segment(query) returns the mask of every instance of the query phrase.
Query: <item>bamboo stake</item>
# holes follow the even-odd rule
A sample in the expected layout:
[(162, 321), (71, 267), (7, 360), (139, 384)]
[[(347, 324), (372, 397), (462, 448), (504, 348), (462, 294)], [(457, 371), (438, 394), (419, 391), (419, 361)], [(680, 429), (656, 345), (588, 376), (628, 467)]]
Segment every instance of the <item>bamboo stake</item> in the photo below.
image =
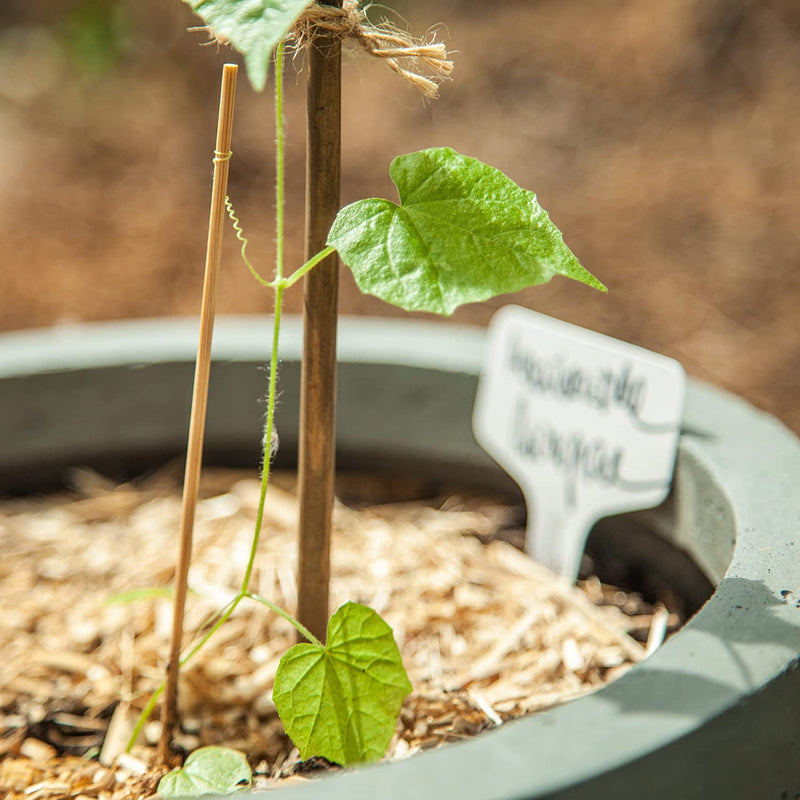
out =
[[(333, 498), (335, 431), (336, 343), (339, 259), (335, 254), (322, 261), (305, 279), (304, 306), (304, 340), (302, 369), (298, 479), (300, 505), (299, 522), (298, 619), (321, 641), (325, 640), (328, 617), (328, 597), (331, 526)], [(325, 247), (329, 230), (340, 205), (341, 83), (341, 39), (317, 29), (308, 52), (306, 199), (306, 260)], [(331, 0), (324, 5), (341, 7), (341, 0)]]
[(236, 82), (238, 66), (226, 63), (223, 68), (216, 145), (214, 157), (214, 171), (202, 300), (199, 339), (195, 372), (183, 492), (178, 561), (176, 569), (173, 617), (158, 755), (160, 763), (167, 763), (171, 739), (177, 716), (177, 699), (179, 668), (188, 573), (191, 557), (193, 528), (200, 477), (211, 359), (211, 348), (215, 309), (217, 279), (221, 257), (222, 234), (228, 178)]

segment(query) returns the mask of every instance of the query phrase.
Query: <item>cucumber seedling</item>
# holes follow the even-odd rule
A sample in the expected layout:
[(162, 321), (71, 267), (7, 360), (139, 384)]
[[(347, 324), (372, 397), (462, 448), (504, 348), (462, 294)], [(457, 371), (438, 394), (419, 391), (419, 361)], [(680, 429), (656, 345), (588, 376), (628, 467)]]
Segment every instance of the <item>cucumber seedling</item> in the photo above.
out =
[[(215, 36), (242, 52), (253, 88), (264, 89), (270, 63), (275, 63), (277, 259), (272, 277), (263, 277), (247, 258), (247, 240), (229, 200), (227, 206), (247, 266), (259, 282), (274, 293), (273, 335), (266, 406), (261, 492), (252, 547), (239, 594), (220, 613), (212, 626), (184, 657), (183, 664), (201, 648), (245, 598), (259, 602), (291, 622), (303, 640), (283, 656), (276, 675), (273, 698), (285, 728), (304, 758), (318, 755), (342, 765), (379, 759), (388, 747), (404, 697), (411, 689), (390, 628), (374, 611), (354, 603), (347, 603), (327, 619), (328, 549), (333, 478), (333, 390), (335, 370), (336, 280), (338, 258), (350, 269), (360, 290), (406, 310), (449, 315), (459, 306), (538, 285), (560, 274), (605, 292), (605, 287), (579, 263), (533, 194), (493, 167), (443, 146), (397, 156), (388, 170), (398, 192), (397, 200), (370, 198), (339, 208), (340, 39), (349, 35), (430, 97), (452, 66), (442, 45), (431, 39), (419, 41), (385, 23), (372, 24), (356, 0), (324, 5), (303, 0), (263, 0), (256, 4), (231, 0), (186, 0)], [(248, 588), (260, 534), (269, 477), (277, 386), (279, 337), (284, 292), (303, 278), (307, 282), (305, 339), (300, 459), (300, 574), (298, 620)], [(309, 66), (309, 104), (306, 262), (286, 275), (284, 268), (284, 186), (283, 69), (286, 44), (304, 48)], [(311, 579), (302, 553), (315, 554)], [(315, 412), (325, 417), (325, 425), (316, 425)]]

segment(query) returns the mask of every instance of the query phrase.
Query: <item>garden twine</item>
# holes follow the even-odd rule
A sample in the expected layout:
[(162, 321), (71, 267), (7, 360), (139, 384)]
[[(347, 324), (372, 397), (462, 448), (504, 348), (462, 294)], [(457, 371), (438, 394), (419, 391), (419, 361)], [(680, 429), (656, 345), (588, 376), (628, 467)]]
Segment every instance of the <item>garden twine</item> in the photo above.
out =
[[(373, 23), (367, 16), (370, 5), (362, 7), (359, 0), (343, 0), (342, 8), (315, 3), (305, 10), (287, 35), (287, 42), (299, 53), (312, 44), (314, 37), (320, 33), (353, 39), (368, 53), (384, 60), (387, 66), (422, 93), (426, 99), (437, 98), (439, 84), (451, 76), (453, 65), (444, 43), (437, 40), (436, 31), (430, 30), (422, 37), (416, 37), (385, 19), (378, 23)], [(215, 32), (208, 25), (189, 30), (207, 30), (213, 42), (225, 45), (230, 44), (225, 37)]]
[(316, 3), (308, 7), (295, 24), (288, 36), (289, 43), (299, 51), (309, 46), (320, 31), (356, 41), (366, 52), (385, 61), (388, 67), (418, 89), (428, 100), (437, 97), (439, 84), (450, 76), (454, 67), (444, 43), (437, 40), (436, 31), (430, 31), (423, 37), (416, 37), (385, 19), (378, 23), (370, 21), (367, 14), (370, 6), (361, 7), (359, 0), (343, 0), (341, 8)]

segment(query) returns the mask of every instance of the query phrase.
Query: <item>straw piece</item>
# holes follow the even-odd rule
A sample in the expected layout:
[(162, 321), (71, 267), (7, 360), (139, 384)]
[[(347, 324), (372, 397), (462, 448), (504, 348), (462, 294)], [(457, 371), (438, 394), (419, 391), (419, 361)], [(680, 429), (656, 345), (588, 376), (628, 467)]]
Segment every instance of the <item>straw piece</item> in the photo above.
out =
[(670, 614), (667, 608), (661, 605), (652, 616), (649, 632), (646, 645), (646, 655), (651, 655), (662, 644), (668, 629), (668, 623)]

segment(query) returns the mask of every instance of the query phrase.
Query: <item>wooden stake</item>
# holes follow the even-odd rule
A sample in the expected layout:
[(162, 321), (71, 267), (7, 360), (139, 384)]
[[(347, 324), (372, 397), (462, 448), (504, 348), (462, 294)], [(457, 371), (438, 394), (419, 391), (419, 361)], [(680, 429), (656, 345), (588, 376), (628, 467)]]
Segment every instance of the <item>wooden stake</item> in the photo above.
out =
[[(339, 258), (334, 254), (323, 261), (305, 279), (304, 322), (299, 451), (299, 544), (298, 619), (321, 641), (325, 641), (328, 617), (328, 598), (331, 522), (333, 499), (335, 428), (336, 344)], [(341, 42), (339, 37), (317, 32), (308, 50), (306, 206), (306, 259), (325, 247), (329, 230), (340, 205), (341, 78)], [(326, 2), (341, 8), (341, 0)]]
[(236, 81), (238, 68), (235, 64), (225, 64), (223, 70), (215, 154), (213, 183), (200, 322), (200, 333), (195, 372), (183, 493), (178, 563), (176, 568), (174, 605), (170, 647), (162, 716), (162, 729), (158, 750), (159, 762), (167, 764), (171, 739), (177, 716), (177, 697), (179, 666), (188, 573), (191, 558), (193, 527), (200, 477), (209, 381), (217, 280), (221, 256), (222, 233), (228, 178)]

